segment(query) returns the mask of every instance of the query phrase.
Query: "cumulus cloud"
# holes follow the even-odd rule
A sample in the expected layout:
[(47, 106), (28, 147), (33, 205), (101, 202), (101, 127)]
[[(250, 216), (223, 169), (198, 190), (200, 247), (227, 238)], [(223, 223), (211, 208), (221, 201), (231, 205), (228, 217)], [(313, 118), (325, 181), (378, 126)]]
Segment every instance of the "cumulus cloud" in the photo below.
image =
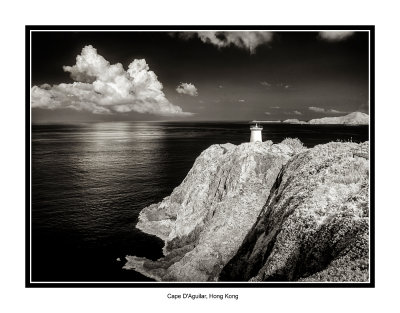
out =
[(354, 33), (355, 32), (347, 31), (322, 31), (324, 32), (319, 32), (318, 37), (324, 40), (331, 41), (339, 41), (344, 40), (353, 35)]
[(232, 32), (222, 31), (205, 31), (203, 32), (182, 32), (178, 33), (178, 36), (183, 39), (189, 39), (194, 37), (198, 37), (202, 42), (212, 44), (220, 48), (226, 47), (232, 45), (247, 50), (251, 53), (255, 53), (256, 48), (261, 45), (271, 42), (273, 37), (273, 33), (264, 31), (236, 31)]
[(50, 85), (46, 83), (44, 85), (43, 83), (40, 87), (40, 88), (48, 90), (51, 89), (51, 85)]
[(312, 106), (307, 108), (310, 110), (316, 112), (325, 112), (325, 110), (326, 109), (322, 108)]
[(184, 94), (192, 96), (197, 96), (198, 94), (197, 88), (196, 88), (194, 84), (190, 83), (181, 83), (176, 89), (177, 92), (181, 94)]
[(192, 113), (185, 112), (179, 107), (169, 102), (162, 90), (162, 86), (154, 72), (150, 71), (145, 59), (136, 59), (129, 65), (126, 71), (120, 63), (110, 64), (105, 58), (98, 54), (96, 49), (89, 44), (83, 48), (81, 54), (76, 57), (76, 64), (72, 66), (63, 66), (64, 71), (69, 72), (71, 77), (76, 82), (67, 84), (34, 86), (31, 90), (31, 102), (33, 108), (45, 108), (50, 109), (69, 108), (77, 110), (86, 110), (94, 113), (105, 114), (119, 112), (123, 113), (132, 111), (167, 116), (180, 116), (191, 115)]

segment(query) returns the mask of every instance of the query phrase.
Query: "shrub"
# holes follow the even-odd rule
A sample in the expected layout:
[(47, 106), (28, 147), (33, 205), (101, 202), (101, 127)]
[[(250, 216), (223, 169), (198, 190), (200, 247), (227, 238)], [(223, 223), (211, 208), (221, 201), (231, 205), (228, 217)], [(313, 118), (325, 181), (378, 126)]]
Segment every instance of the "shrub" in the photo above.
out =
[(298, 138), (285, 138), (281, 143), (286, 145), (292, 149), (295, 153), (298, 153), (307, 149), (303, 144)]

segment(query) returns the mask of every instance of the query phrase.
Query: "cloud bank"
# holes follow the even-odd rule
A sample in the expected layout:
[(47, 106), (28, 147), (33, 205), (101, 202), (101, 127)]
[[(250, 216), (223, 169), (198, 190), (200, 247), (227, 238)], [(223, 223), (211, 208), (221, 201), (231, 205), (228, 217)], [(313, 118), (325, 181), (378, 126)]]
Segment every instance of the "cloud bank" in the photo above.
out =
[(220, 32), (212, 31), (206, 31), (204, 32), (182, 32), (178, 34), (179, 37), (185, 39), (189, 39), (194, 37), (198, 37), (202, 42), (212, 44), (220, 48), (227, 47), (231, 45), (247, 50), (251, 53), (255, 53), (256, 48), (261, 45), (271, 42), (273, 37), (273, 33), (264, 31), (238, 31), (234, 32), (218, 31)]
[(336, 110), (334, 109), (326, 109), (318, 107), (315, 107), (311, 106), (313, 107), (308, 107), (309, 110), (320, 113), (331, 113), (335, 114), (348, 113), (348, 112)]
[(341, 41), (346, 39), (354, 34), (354, 32), (348, 31), (322, 31), (324, 32), (319, 32), (319, 38), (320, 38), (327, 41)]
[(176, 89), (177, 92), (181, 94), (184, 94), (192, 96), (197, 96), (198, 94), (197, 88), (196, 88), (194, 84), (190, 83), (181, 83)]
[(135, 59), (125, 71), (121, 63), (111, 64), (99, 54), (93, 46), (89, 45), (83, 48), (81, 54), (76, 57), (76, 64), (72, 66), (63, 66), (64, 71), (69, 72), (71, 77), (76, 82), (67, 84), (33, 86), (31, 90), (31, 98), (32, 108), (42, 108), (53, 109), (68, 108), (78, 110), (84, 110), (99, 114), (121, 113), (134, 111), (140, 113), (146, 113), (165, 116), (186, 116), (192, 114), (169, 102), (162, 90), (162, 86), (154, 72), (150, 71), (145, 59)]

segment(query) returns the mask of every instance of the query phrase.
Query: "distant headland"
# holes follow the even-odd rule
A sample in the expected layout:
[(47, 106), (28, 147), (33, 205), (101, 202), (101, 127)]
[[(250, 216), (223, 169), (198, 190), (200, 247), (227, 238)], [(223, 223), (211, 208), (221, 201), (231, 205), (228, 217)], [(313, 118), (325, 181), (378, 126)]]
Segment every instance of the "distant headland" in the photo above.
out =
[(277, 123), (300, 124), (326, 124), (349, 125), (369, 125), (369, 115), (365, 113), (359, 112), (353, 112), (344, 116), (332, 117), (325, 117), (316, 119), (312, 119), (308, 121), (303, 121), (296, 119), (289, 119), (281, 121), (277, 120), (271, 121), (256, 121), (262, 123)]

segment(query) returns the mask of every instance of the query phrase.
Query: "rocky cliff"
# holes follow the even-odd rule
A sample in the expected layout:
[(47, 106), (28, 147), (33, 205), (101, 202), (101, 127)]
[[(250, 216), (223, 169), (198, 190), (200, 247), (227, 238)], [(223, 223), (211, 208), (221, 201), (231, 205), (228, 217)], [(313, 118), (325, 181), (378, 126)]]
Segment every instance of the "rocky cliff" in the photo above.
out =
[(349, 143), (330, 143), (315, 147), (292, 158), (280, 172), (267, 201), (256, 222), (243, 242), (237, 254), (224, 268), (220, 276), (220, 280), (287, 281), (368, 281), (369, 225), (369, 205), (368, 196), (369, 184), (368, 143), (361, 144)]
[(199, 156), (182, 184), (160, 203), (152, 205), (142, 210), (137, 227), (147, 233), (156, 235), (165, 241), (164, 257), (155, 261), (128, 255), (125, 269), (133, 269), (159, 281), (214, 281), (218, 280), (237, 281), (299, 280), (312, 281), (368, 281), (368, 231), (369, 227), (368, 178), (368, 143), (332, 143), (305, 149), (298, 140), (287, 139), (279, 144), (265, 143), (247, 143), (237, 146), (230, 144), (211, 146)]

